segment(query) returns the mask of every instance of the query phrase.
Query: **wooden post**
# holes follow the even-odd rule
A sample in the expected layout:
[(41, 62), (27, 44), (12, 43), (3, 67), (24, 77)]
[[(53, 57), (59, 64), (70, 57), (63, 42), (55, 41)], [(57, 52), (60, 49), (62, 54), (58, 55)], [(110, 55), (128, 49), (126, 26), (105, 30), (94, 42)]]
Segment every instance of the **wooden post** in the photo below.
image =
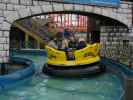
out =
[(7, 72), (6, 64), (4, 63), (2, 63), (1, 66), (1, 75), (5, 75)]
[(90, 27), (90, 19), (88, 15), (87, 18), (87, 42), (88, 44), (91, 40), (90, 37), (91, 39)]
[(37, 49), (40, 49), (40, 43), (41, 42), (37, 41)]
[(29, 47), (29, 35), (25, 33), (25, 45), (24, 43), (26, 49), (27, 48)]

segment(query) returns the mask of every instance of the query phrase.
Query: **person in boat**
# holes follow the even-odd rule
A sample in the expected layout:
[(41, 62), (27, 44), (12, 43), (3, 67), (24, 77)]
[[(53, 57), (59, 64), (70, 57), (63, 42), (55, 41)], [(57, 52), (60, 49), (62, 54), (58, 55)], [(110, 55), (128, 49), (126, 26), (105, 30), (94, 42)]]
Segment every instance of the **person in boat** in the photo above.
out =
[(48, 46), (52, 47), (53, 48), (58, 49), (58, 46), (56, 42), (56, 39), (54, 39), (48, 42)]
[(67, 60), (74, 60), (75, 59), (74, 55), (73, 50), (72, 48), (67, 48), (67, 54), (66, 52), (67, 56)]
[(68, 47), (74, 49), (78, 48), (77, 47), (77, 43), (76, 40), (72, 35), (69, 39)]
[(62, 32), (58, 32), (55, 37), (55, 38), (51, 40), (48, 44), (49, 46), (54, 48), (57, 49), (62, 50), (66, 50), (68, 47), (68, 40), (67, 39), (63, 37), (63, 33)]
[(65, 28), (67, 29), (64, 29), (64, 34), (63, 32), (64, 38), (69, 39), (70, 37), (74, 37), (73, 31), (72, 33), (71, 30), (69, 28)]
[[(58, 32), (59, 29), (55, 21), (54, 21), (54, 18), (50, 16), (47, 18), (46, 23), (44, 24), (44, 26), (43, 26), (43, 32), (44, 32), (44, 40), (45, 40), (45, 37), (50, 39), (49, 40), (52, 40), (56, 35)], [(47, 40), (47, 39), (46, 39)], [(48, 41), (47, 42), (48, 42)]]
[(80, 37), (77, 45), (77, 49), (81, 49), (87, 46), (87, 44), (84, 38), (81, 37), (81, 39)]
[(45, 31), (45, 35), (50, 38), (53, 37), (55, 37), (58, 32), (58, 30), (57, 26), (53, 23), (50, 22), (45, 24), (47, 31), (46, 33)]

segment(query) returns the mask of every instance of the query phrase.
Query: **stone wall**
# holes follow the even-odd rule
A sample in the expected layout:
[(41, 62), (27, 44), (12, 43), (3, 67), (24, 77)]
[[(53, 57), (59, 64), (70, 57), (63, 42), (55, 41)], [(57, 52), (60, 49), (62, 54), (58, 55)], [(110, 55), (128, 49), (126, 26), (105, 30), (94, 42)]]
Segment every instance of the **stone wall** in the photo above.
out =
[(133, 68), (133, 35), (132, 37), (133, 32), (132, 29), (128, 31), (126, 30), (124, 31), (123, 29), (122, 32), (104, 32), (106, 31), (102, 32), (101, 30), (101, 44), (102, 46), (101, 51), (101, 55), (105, 57), (113, 59), (121, 63), (123, 63), (127, 65), (128, 65)]
[[(133, 26), (132, 25), (132, 3), (128, 2), (121, 2), (120, 7), (116, 8), (102, 7), (86, 5), (70, 4), (52, 3), (43, 1), (25, 0), (0, 0), (0, 63), (7, 62), (8, 62), (9, 50), (9, 41), (10, 28), (13, 22), (16, 20), (30, 16), (32, 16), (43, 13), (59, 11), (79, 11), (91, 13), (97, 14), (111, 18), (117, 20), (126, 25), (129, 27)], [(129, 34), (133, 36), (130, 32)]]

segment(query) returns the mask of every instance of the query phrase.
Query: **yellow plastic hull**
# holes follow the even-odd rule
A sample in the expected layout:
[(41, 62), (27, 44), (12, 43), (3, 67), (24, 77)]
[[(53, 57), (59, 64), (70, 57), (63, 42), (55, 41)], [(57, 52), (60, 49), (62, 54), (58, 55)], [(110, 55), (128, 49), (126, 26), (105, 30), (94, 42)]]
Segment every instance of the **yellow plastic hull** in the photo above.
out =
[(58, 77), (86, 77), (103, 72), (104, 70), (104, 66), (101, 66), (100, 63), (100, 58), (99, 54), (100, 48), (100, 44), (96, 43), (97, 44), (88, 45), (84, 48), (79, 50), (75, 50), (73, 53), (73, 54), (75, 58), (74, 60), (67, 60), (67, 55), (65, 51), (63, 51), (57, 50), (48, 46), (46, 46), (46, 48), (48, 55), (48, 60), (47, 64), (43, 67), (43, 73), (47, 74), (51, 76)]
[(70, 60), (72, 61), (67, 60), (66, 53), (63, 51), (57, 50), (48, 46), (45, 47), (47, 51), (48, 55), (48, 64), (53, 65), (65, 67), (70, 67), (78, 65), (84, 65), (93, 63), (101, 61), (100, 60), (99, 52), (100, 48), (100, 44), (96, 43), (98, 44), (88, 45), (86, 45), (88, 46), (84, 48), (79, 50), (75, 50), (74, 52), (75, 60)]

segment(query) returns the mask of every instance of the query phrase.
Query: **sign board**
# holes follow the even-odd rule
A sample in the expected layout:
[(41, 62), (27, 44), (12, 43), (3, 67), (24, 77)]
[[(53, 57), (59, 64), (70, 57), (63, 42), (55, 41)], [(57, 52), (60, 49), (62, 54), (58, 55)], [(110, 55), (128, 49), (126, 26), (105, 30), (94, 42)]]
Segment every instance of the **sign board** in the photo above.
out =
[[(118, 7), (120, 3), (120, 0), (44, 0), (46, 1), (56, 2), (67, 3), (80, 4), (94, 5), (101, 6), (105, 6), (114, 7)], [(43, 0), (39, 0), (42, 1), (43, 1)]]

